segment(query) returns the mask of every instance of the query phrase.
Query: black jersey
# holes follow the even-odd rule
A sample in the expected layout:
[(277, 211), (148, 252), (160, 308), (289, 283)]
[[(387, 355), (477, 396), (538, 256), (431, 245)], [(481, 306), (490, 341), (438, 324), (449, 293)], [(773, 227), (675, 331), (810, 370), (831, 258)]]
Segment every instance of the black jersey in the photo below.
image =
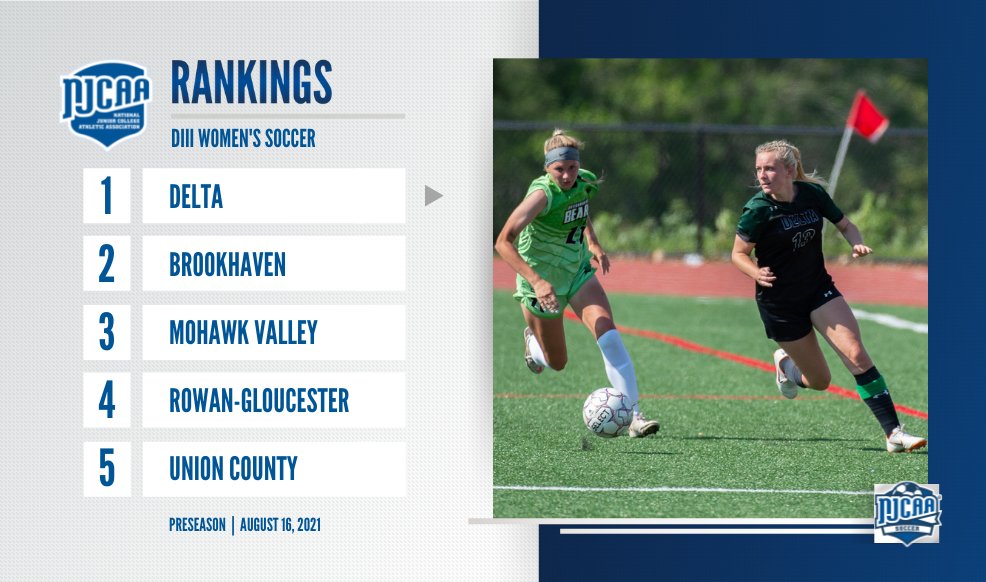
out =
[(836, 224), (845, 216), (820, 185), (798, 181), (794, 183), (796, 195), (791, 202), (780, 202), (760, 191), (746, 204), (737, 227), (737, 235), (745, 241), (756, 244), (755, 253), (759, 267), (769, 267), (776, 278), (772, 287), (757, 286), (757, 300), (762, 303), (796, 303), (807, 299), (821, 286), (832, 282), (825, 268), (822, 247), (823, 217)]

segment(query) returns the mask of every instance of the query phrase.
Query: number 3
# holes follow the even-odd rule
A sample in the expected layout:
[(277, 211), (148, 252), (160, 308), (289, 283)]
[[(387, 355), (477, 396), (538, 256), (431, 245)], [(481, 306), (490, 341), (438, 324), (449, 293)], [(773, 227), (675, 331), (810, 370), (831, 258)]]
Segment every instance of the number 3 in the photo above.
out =
[(111, 350), (114, 344), (114, 335), (112, 330), (114, 323), (114, 319), (112, 314), (108, 312), (104, 312), (100, 314), (99, 322), (105, 324), (104, 331), (106, 335), (105, 339), (100, 338), (100, 347), (105, 351)]

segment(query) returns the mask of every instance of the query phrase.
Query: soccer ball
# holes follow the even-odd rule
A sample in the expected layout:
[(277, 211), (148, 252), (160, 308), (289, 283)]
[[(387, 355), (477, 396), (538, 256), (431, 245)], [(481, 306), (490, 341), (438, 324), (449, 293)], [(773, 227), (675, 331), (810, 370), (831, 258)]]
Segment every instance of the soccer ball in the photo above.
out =
[(583, 406), (583, 419), (586, 426), (590, 431), (600, 437), (611, 438), (625, 433), (633, 419), (633, 404), (625, 393), (609, 386), (596, 390), (588, 396)]

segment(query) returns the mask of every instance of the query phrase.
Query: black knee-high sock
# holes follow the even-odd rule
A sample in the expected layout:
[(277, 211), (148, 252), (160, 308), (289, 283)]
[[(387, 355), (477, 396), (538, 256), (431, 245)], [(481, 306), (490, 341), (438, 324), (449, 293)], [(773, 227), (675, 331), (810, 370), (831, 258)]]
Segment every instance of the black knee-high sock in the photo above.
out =
[(858, 392), (862, 400), (870, 409), (884, 430), (885, 435), (889, 436), (900, 424), (894, 405), (885, 381), (875, 366), (863, 373), (855, 376)]

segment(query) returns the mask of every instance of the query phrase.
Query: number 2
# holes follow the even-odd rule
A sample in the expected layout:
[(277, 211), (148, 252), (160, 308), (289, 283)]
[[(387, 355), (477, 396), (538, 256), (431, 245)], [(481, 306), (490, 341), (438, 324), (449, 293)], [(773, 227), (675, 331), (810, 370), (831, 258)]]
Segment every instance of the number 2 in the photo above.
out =
[(111, 283), (115, 281), (114, 276), (108, 274), (111, 265), (114, 257), (114, 251), (113, 246), (107, 243), (100, 246), (99, 253), (100, 257), (106, 256), (106, 260), (98, 280), (101, 283)]

